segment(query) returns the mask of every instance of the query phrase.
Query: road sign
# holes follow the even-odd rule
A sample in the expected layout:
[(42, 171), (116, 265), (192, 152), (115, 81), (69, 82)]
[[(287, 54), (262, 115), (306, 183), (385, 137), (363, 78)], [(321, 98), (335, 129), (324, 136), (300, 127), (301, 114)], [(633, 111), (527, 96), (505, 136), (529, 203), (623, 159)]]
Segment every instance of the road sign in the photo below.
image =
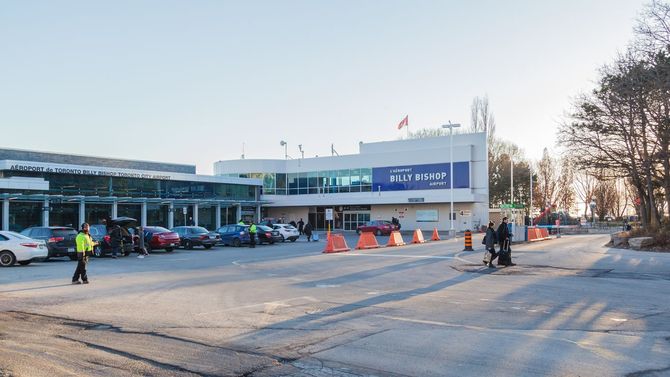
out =
[(325, 209), (325, 219), (328, 221), (332, 221), (333, 219), (333, 210), (332, 208), (329, 208)]
[(502, 209), (521, 209), (525, 208), (525, 206), (524, 204), (516, 203), (504, 203), (500, 205), (501, 210)]

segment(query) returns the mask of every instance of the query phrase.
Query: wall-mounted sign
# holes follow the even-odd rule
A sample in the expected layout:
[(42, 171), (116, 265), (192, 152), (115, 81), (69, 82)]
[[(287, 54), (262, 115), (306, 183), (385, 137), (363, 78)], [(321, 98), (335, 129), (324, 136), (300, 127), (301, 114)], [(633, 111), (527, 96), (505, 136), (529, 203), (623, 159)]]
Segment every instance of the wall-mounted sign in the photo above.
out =
[(420, 203), (424, 202), (424, 198), (408, 198), (408, 202), (413, 203)]
[[(441, 163), (439, 164), (415, 165), (372, 168), (373, 191), (392, 191), (415, 190), (442, 189), (450, 189), (450, 163)], [(469, 162), (465, 162), (455, 162), (453, 168), (453, 178), (454, 188), (470, 188), (470, 175)]]
[(416, 213), (416, 221), (419, 222), (438, 222), (439, 220), (439, 214), (437, 209), (432, 209), (430, 210), (417, 210)]
[(327, 208), (325, 211), (325, 220), (328, 221), (332, 221), (333, 219), (333, 209), (331, 208)]

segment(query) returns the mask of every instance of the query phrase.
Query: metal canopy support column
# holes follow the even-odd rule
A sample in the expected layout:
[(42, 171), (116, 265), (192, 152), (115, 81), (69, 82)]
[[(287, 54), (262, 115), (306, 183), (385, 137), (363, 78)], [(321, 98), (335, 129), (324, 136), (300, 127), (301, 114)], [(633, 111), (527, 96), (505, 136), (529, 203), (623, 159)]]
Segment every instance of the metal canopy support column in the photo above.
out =
[(83, 199), (81, 199), (79, 203), (79, 223), (77, 224), (79, 228), (85, 221), (86, 223), (85, 208), (85, 200)]
[(199, 224), (198, 213), (199, 208), (199, 204), (197, 203), (196, 202), (193, 206), (193, 225), (198, 226)]
[(48, 198), (45, 198), (43, 203), (42, 212), (42, 226), (46, 227), (49, 226), (50, 205), (49, 200)]
[(114, 200), (112, 204), (111, 217), (113, 218), (117, 218), (118, 216), (118, 204), (117, 200)]
[(2, 205), (3, 205), (2, 218), (2, 230), (7, 231), (9, 230), (9, 199), (4, 199)]
[(168, 228), (170, 229), (174, 227), (174, 210), (175, 210), (173, 201), (170, 201), (168, 211)]
[(217, 203), (215, 208), (216, 213), (215, 214), (215, 228), (217, 229), (221, 227), (221, 203)]
[(261, 220), (261, 206), (262, 205), (258, 204), (256, 206), (256, 222), (260, 222)]
[(236, 217), (236, 221), (238, 221), (242, 219), (242, 215), (241, 204), (238, 204), (237, 206)]
[(145, 227), (147, 224), (147, 202), (145, 201), (141, 203), (141, 218), (140, 222), (141, 226)]

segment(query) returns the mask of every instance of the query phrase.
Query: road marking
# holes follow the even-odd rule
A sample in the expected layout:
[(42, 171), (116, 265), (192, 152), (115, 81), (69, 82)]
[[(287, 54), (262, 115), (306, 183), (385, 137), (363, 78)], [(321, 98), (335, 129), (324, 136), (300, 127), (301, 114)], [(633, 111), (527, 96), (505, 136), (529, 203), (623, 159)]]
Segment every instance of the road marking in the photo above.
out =
[(343, 253), (343, 255), (362, 256), (386, 257), (407, 258), (411, 258), (434, 259), (455, 259), (455, 257), (447, 256), (442, 256), (420, 255), (415, 255), (393, 254), (392, 255), (386, 254), (370, 254), (348, 253)]
[(629, 319), (617, 318), (610, 318), (610, 320), (617, 322), (625, 322)]
[(342, 285), (332, 284), (317, 284), (316, 287), (319, 288), (336, 288), (341, 286)]

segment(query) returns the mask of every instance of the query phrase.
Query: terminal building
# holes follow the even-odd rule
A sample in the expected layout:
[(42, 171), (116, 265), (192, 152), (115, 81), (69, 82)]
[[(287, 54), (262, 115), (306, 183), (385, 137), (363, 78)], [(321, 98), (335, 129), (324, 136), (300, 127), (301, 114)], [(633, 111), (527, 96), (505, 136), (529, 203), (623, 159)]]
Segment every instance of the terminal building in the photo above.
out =
[(262, 181), (258, 179), (203, 175), (196, 174), (196, 167), (192, 165), (104, 158), (9, 149), (0, 149), (0, 229), (18, 231), (31, 226), (46, 226), (53, 225), (78, 227), (83, 222), (98, 223), (103, 219), (124, 216), (136, 218), (143, 225), (163, 226), (169, 228), (180, 225), (200, 225), (212, 230), (229, 223), (236, 223), (240, 218), (253, 219), (260, 217), (262, 202), (260, 198)]
[[(429, 229), (448, 230), (452, 228), (457, 231), (477, 228), (489, 219), (489, 203), (487, 141), (485, 132), (439, 137), (368, 143), (360, 143), (360, 154), (337, 156), (291, 159), (246, 159), (219, 161), (214, 164), (215, 175), (232, 179), (255, 178), (262, 182), (262, 217), (284, 222), (307, 220), (317, 229), (324, 229), (329, 225), (338, 230), (355, 230), (357, 226), (372, 220), (390, 220), (398, 217), (403, 229)], [(453, 189), (451, 185), (451, 165), (453, 161)], [(327, 220), (326, 213), (332, 213), (332, 220)], [(452, 194), (454, 206), (451, 212)]]

